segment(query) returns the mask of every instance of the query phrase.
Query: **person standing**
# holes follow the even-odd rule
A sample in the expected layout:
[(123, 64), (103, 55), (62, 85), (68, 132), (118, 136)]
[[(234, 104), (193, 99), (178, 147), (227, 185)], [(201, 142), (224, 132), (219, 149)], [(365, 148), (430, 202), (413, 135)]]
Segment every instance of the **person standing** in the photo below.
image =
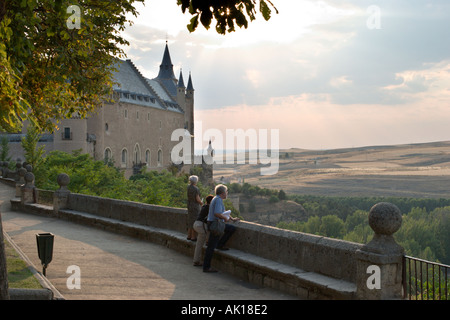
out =
[[(229, 224), (225, 224), (225, 228), (223, 236), (217, 236), (210, 233), (204, 259), (203, 266), (203, 272), (217, 272), (217, 270), (211, 268), (211, 262), (213, 255), (215, 249), (224, 250), (229, 250), (224, 245), (229, 239), (235, 231), (236, 227)], [(227, 187), (221, 184), (216, 186), (215, 191), (216, 196), (212, 199), (210, 206), (207, 220), (209, 224), (216, 219), (222, 219), (226, 222), (231, 220), (232, 222), (240, 220), (237, 218), (229, 217), (223, 214), (225, 211), (225, 207), (223, 201), (227, 198), (228, 192)]]
[(199, 215), (197, 219), (194, 223), (193, 227), (197, 234), (197, 240), (195, 249), (194, 253), (193, 266), (202, 266), (201, 257), (202, 249), (206, 241), (208, 229), (207, 222), (207, 218), (209, 211), (209, 207), (211, 202), (214, 197), (213, 195), (208, 195), (205, 200), (207, 202), (202, 207), (200, 211)]
[(200, 196), (200, 192), (197, 186), (198, 181), (198, 177), (194, 175), (189, 177), (189, 184), (187, 188), (187, 207), (188, 211), (187, 220), (187, 228), (188, 232), (187, 237), (188, 240), (196, 241), (197, 235), (194, 229), (193, 230), (193, 225), (197, 218), (199, 214), (202, 203)]

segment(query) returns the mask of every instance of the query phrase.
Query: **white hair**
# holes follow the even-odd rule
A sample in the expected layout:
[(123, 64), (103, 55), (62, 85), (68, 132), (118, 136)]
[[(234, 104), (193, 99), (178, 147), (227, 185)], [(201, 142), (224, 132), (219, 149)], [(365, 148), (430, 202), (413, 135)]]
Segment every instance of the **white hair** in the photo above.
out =
[(193, 175), (189, 177), (189, 182), (192, 184), (196, 184), (198, 181), (198, 176), (194, 175)]

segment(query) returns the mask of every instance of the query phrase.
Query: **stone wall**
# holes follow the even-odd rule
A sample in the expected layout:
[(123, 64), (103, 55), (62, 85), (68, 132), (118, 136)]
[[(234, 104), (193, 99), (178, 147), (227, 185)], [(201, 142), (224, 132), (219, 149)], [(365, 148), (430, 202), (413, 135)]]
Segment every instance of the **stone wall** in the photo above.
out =
[[(283, 264), (347, 281), (356, 282), (356, 264), (354, 263), (357, 249), (361, 249), (363, 245), (351, 242), (271, 227), (250, 222), (241, 221), (236, 223), (237, 230), (228, 244), (232, 248)], [(71, 193), (68, 198), (67, 209), (88, 213), (107, 218), (163, 229), (186, 233), (187, 209), (181, 209), (98, 197)]]
[[(291, 231), (244, 221), (236, 222), (237, 230), (227, 245), (234, 249), (224, 253), (216, 251), (213, 262), (224, 270), (251, 282), (276, 288), (307, 299), (402, 299), (402, 265), (403, 249), (395, 241), (392, 235), (401, 226), (401, 214), (395, 205), (385, 203), (375, 204), (369, 214), (369, 224), (375, 233), (372, 241), (366, 245), (314, 235)], [(32, 198), (26, 193), (34, 193), (32, 186), (32, 172), (25, 175), (25, 184), (21, 188), (21, 200), (15, 200), (14, 207), (21, 206), (19, 210), (27, 210), (34, 213), (41, 212), (81, 223), (87, 223), (156, 242), (189, 255), (193, 254), (194, 244), (185, 239), (187, 227), (187, 210), (120, 200), (71, 193), (66, 189), (70, 179), (64, 173), (57, 178), (61, 189), (54, 192), (53, 207), (33, 207)]]

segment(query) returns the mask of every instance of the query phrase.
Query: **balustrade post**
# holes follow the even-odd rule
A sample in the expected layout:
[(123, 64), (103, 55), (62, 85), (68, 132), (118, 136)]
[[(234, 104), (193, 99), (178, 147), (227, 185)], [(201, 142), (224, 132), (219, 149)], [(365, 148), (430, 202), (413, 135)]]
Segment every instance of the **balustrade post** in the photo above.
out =
[(22, 195), (22, 186), (24, 186), (25, 182), (25, 175), (27, 172), (27, 171), (24, 167), (18, 169), (18, 175), (19, 179), (17, 180), (16, 181), (16, 197), (21, 197)]
[(53, 208), (55, 215), (61, 209), (67, 208), (69, 195), (70, 195), (70, 192), (67, 187), (70, 181), (70, 177), (66, 174), (64, 173), (60, 173), (57, 178), (57, 182), (60, 187), (59, 189), (54, 192), (53, 199)]
[(25, 184), (21, 186), (21, 202), (22, 204), (29, 203), (35, 203), (36, 201), (36, 188), (34, 184), (35, 177), (33, 173), (31, 172), (27, 172), (24, 174), (24, 178)]
[(373, 239), (367, 244), (357, 251), (357, 298), (365, 300), (378, 300), (399, 299), (403, 299), (402, 274), (402, 269), (404, 250), (394, 239), (393, 234), (400, 228), (402, 221), (402, 216), (398, 207), (390, 203), (382, 202), (373, 206), (369, 213), (369, 225), (373, 229), (374, 233)]

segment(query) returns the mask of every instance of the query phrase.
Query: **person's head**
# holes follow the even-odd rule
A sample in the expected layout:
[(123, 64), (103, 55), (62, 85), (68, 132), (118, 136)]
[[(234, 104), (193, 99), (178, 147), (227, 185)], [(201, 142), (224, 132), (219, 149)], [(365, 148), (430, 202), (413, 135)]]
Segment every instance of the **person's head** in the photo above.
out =
[(226, 185), (220, 184), (215, 187), (215, 194), (222, 197), (224, 200), (227, 196), (227, 192), (228, 193)]
[(210, 194), (211, 195), (208, 195), (205, 199), (207, 204), (210, 204), (212, 200), (214, 197), (214, 196)]
[(189, 178), (189, 183), (192, 185), (196, 185), (198, 181), (198, 176), (194, 175), (191, 175)]

